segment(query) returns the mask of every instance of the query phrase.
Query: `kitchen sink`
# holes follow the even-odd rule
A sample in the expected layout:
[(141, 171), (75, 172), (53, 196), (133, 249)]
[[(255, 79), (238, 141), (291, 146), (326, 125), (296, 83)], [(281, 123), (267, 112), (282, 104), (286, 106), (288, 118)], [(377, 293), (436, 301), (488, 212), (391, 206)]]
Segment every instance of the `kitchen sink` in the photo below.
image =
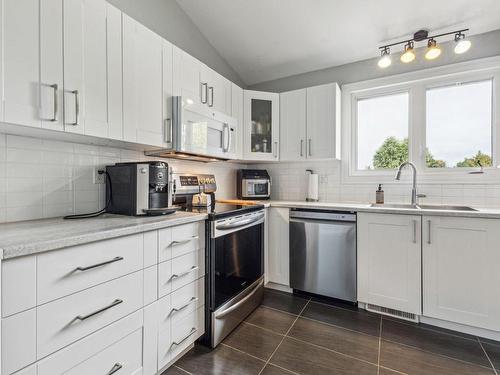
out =
[(389, 208), (396, 208), (413, 209), (417, 209), (418, 207), (414, 205), (408, 204), (390, 204), (392, 203), (386, 204), (380, 204), (372, 203), (374, 204), (370, 204), (370, 207)]
[(426, 204), (417, 206), (421, 209), (428, 210), (440, 210), (459, 211), (476, 211), (478, 210), (468, 206), (464, 206), (444, 205), (424, 205)]
[(443, 205), (432, 205), (420, 204), (416, 205), (406, 204), (378, 204), (372, 203), (374, 204), (370, 204), (370, 207), (389, 208), (396, 208), (411, 209), (420, 210), (418, 209), (427, 210), (437, 210), (458, 211), (478, 211), (478, 210), (468, 206)]

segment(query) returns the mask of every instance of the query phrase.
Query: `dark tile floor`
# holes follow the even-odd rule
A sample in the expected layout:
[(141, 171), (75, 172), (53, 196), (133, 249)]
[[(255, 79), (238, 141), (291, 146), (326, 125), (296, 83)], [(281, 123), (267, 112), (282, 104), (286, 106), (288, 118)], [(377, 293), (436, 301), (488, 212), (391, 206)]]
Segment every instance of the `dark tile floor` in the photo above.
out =
[(420, 325), (383, 317), (347, 305), (327, 303), (320, 300), (300, 297), (266, 289), (263, 304), (214, 350), (201, 346), (196, 346), (162, 375), (211, 374), (259, 375), (322, 374), (364, 375), (395, 375), (400, 374), (423, 375), (473, 375), (500, 374), (500, 343), (489, 340), (425, 325)]

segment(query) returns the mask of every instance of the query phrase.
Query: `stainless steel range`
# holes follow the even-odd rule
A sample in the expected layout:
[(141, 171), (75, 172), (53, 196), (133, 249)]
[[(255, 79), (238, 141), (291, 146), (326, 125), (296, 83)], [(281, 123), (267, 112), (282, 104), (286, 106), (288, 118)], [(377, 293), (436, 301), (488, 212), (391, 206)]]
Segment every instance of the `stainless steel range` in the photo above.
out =
[(207, 345), (215, 347), (255, 309), (262, 302), (264, 286), (264, 230), (265, 218), (264, 205), (247, 205), (243, 206), (223, 203), (214, 203), (206, 207), (195, 207), (190, 204), (192, 195), (200, 191), (205, 191), (213, 195), (216, 189), (215, 177), (210, 175), (174, 175), (175, 203), (182, 204), (185, 210), (200, 212), (207, 212), (208, 218), (206, 225), (206, 295), (205, 305), (206, 333), (202, 341)]

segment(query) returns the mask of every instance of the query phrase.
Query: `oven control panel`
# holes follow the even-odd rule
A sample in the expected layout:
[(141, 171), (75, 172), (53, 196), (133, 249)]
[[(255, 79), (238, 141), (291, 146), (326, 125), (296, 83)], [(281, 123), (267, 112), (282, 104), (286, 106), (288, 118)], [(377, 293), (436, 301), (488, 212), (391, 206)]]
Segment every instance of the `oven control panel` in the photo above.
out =
[(216, 183), (215, 175), (209, 174), (187, 174), (173, 173), (173, 181), (175, 190), (177, 195), (190, 194), (195, 194), (201, 192), (210, 193), (215, 192), (217, 188)]

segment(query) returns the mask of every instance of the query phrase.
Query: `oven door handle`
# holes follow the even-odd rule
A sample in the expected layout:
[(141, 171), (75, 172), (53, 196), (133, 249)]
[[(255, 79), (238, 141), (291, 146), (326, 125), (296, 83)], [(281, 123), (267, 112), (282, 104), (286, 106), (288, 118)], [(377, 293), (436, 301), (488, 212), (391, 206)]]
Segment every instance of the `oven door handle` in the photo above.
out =
[(218, 230), (225, 230), (238, 228), (251, 224), (260, 220), (264, 218), (264, 214), (263, 214), (256, 216), (249, 219), (242, 220), (234, 222), (229, 224), (217, 225), (216, 228)]
[(261, 286), (261, 283), (258, 283), (252, 291), (246, 296), (235, 304), (217, 314), (216, 319), (221, 319), (232, 312), (237, 309), (252, 297), (258, 291)]

